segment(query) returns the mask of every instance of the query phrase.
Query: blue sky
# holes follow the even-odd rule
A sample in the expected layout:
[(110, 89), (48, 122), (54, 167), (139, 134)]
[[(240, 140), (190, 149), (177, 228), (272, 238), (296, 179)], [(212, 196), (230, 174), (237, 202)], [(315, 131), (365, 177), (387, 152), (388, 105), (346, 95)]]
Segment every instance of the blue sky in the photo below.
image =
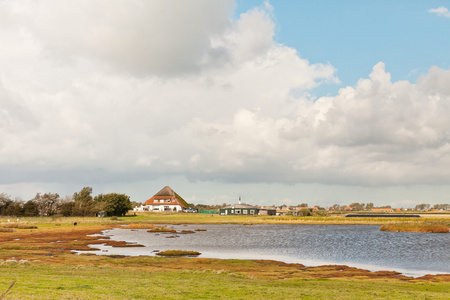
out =
[[(301, 57), (308, 59), (312, 63), (331, 63), (337, 70), (337, 75), (343, 84), (323, 86), (312, 92), (318, 96), (329, 93), (336, 94), (338, 89), (347, 85), (354, 86), (360, 78), (367, 77), (373, 66), (380, 61), (384, 62), (394, 81), (407, 80), (414, 82), (421, 75), (425, 74), (432, 65), (448, 69), (450, 62), (450, 32), (449, 19), (429, 12), (427, 10), (447, 5), (449, 1), (334, 1), (330, 0), (304, 1), (295, 1), (279, 0), (270, 2), (276, 24), (276, 41), (294, 48), (300, 53)], [(247, 11), (253, 7), (263, 5), (264, 1), (244, 1), (237, 1), (236, 15)]]
[(321, 206), (366, 202), (397, 207), (412, 207), (421, 203), (450, 203), (450, 17), (448, 1), (256, 1), (226, 0), (164, 1), (52, 0), (19, 1), (0, 1), (0, 155), (0, 191), (25, 200), (31, 199), (37, 192), (56, 192), (62, 195), (71, 195), (85, 186), (93, 187), (94, 194), (116, 192), (129, 194), (133, 201), (143, 202), (167, 184), (191, 203), (235, 203), (240, 195), (245, 202), (264, 205), (308, 203)]

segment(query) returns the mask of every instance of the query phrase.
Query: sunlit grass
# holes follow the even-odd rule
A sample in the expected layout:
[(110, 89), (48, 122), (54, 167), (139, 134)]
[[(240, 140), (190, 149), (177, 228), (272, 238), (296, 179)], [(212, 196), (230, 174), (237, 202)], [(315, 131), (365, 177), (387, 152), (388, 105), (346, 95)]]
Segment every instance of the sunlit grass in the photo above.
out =
[(275, 280), (251, 276), (238, 272), (222, 270), (218, 271), (210, 270), (185, 270), (181, 269), (168, 272), (113, 268), (109, 265), (97, 266), (69, 266), (31, 265), (27, 263), (2, 263), (0, 267), (0, 293), (7, 290), (15, 280), (15, 283), (7, 296), (8, 299), (268, 299), (406, 299), (448, 299), (450, 287), (449, 283), (420, 283), (392, 281), (356, 281), (325, 279), (281, 279)]

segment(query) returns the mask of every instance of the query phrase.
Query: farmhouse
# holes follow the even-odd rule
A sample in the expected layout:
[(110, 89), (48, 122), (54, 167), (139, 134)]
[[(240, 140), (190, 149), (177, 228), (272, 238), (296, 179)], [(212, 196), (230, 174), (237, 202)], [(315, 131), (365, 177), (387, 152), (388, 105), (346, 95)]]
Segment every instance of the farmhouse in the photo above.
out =
[(180, 212), (184, 209), (189, 207), (185, 200), (175, 192), (168, 186), (166, 186), (152, 197), (146, 201), (139, 207), (135, 207), (133, 211), (140, 211), (163, 212)]

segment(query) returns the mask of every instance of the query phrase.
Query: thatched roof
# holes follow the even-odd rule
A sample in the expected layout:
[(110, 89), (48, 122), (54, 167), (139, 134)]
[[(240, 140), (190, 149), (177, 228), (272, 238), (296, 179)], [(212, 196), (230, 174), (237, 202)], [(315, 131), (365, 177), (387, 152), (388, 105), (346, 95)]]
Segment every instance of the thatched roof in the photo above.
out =
[(172, 197), (176, 197), (179, 202), (185, 207), (190, 207), (190, 205), (180, 196), (175, 192), (168, 186), (166, 186), (162, 189), (151, 198), (168, 196)]
[(165, 186), (164, 188), (159, 191), (159, 192), (154, 195), (154, 197), (157, 196), (175, 196), (175, 192), (168, 186)]

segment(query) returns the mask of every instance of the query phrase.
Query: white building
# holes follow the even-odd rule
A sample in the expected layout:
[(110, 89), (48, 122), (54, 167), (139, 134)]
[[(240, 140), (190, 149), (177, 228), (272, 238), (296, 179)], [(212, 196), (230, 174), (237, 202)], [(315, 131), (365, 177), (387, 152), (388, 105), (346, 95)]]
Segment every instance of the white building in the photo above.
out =
[(186, 208), (190, 207), (185, 200), (176, 193), (168, 186), (166, 186), (151, 198), (146, 201), (139, 207), (135, 207), (134, 211), (165, 212), (179, 212)]

